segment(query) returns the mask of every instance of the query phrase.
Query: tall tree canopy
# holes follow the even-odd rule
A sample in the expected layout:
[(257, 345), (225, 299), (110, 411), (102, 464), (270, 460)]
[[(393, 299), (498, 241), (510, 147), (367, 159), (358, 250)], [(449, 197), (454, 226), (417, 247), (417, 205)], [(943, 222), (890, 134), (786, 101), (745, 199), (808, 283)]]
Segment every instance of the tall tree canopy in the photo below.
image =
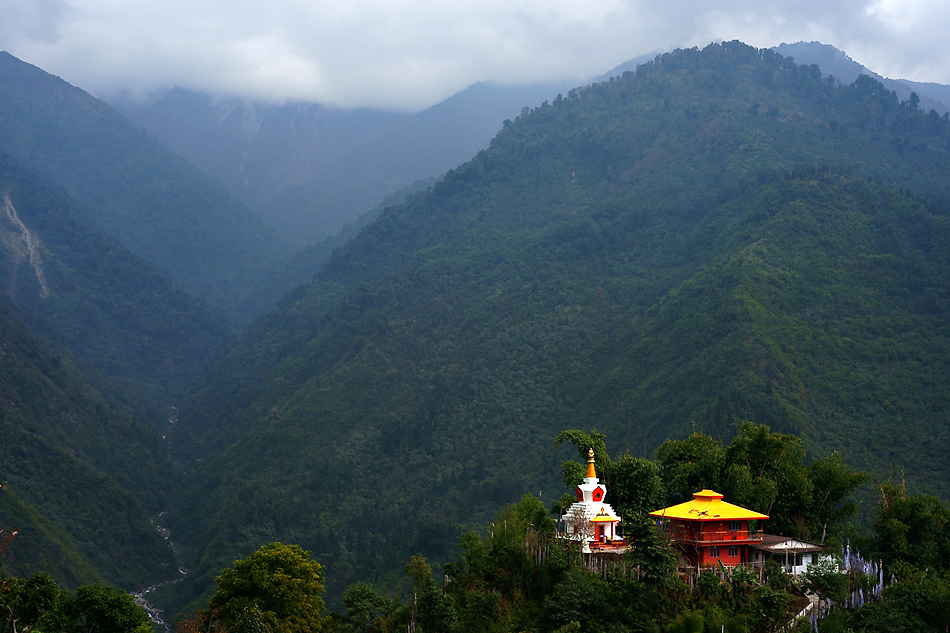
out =
[(228, 631), (259, 628), (257, 624), (262, 621), (271, 633), (315, 633), (323, 629), (323, 566), (311, 559), (311, 552), (305, 551), (299, 546), (275, 542), (264, 546), (248, 557), (237, 561), (217, 577), (218, 589), (209, 602), (212, 609), (218, 612), (221, 622)]

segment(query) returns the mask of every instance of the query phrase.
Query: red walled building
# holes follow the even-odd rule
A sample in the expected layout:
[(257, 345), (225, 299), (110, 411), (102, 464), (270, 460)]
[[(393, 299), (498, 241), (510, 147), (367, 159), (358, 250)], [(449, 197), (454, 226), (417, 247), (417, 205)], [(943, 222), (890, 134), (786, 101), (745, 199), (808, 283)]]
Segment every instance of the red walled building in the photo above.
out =
[(750, 529), (749, 521), (769, 519), (767, 515), (743, 508), (723, 501), (723, 495), (707, 489), (694, 494), (691, 501), (652, 512), (650, 516), (663, 521), (668, 526), (672, 540), (693, 567), (716, 566), (719, 562), (728, 567), (751, 561), (749, 550), (750, 544), (762, 542), (762, 533)]

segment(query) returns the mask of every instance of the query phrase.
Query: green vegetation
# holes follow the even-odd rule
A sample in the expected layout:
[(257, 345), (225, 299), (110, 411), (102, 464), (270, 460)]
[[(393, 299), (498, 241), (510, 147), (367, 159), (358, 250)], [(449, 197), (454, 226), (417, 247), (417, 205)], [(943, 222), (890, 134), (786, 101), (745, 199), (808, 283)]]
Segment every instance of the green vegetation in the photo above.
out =
[[(103, 376), (96, 384), (113, 406), (127, 411), (141, 421), (164, 426), (172, 404), (195, 378), (196, 371), (228, 333), (224, 315), (170, 282), (147, 263), (130, 252), (82, 215), (82, 207), (60, 188), (24, 168), (8, 156), (0, 152), (0, 207), (9, 202), (0, 219), (0, 233), (7, 248), (0, 249), (0, 289), (5, 293), (4, 304), (15, 306), (20, 317), (27, 322), (35, 335), (41, 336), (93, 378)], [(24, 252), (27, 237), (36, 244), (37, 259), (28, 258)], [(7, 214), (13, 213), (22, 227), (14, 223)]]
[[(950, 621), (950, 564), (945, 527), (950, 507), (924, 495), (909, 499), (899, 487), (883, 483), (873, 529), (862, 535), (844, 522), (855, 509), (842, 501), (864, 478), (842, 466), (839, 485), (829, 487), (838, 516), (828, 524), (829, 534), (840, 535), (845, 528), (864, 545), (866, 554), (885, 558), (886, 581), (882, 591), (877, 577), (869, 577), (856, 567), (846, 571), (840, 562), (840, 538), (832, 538), (824, 557), (799, 578), (787, 575), (780, 564), (768, 561), (762, 568), (706, 568), (688, 585), (684, 583), (673, 548), (657, 526), (639, 516), (625, 517), (625, 534), (633, 549), (603, 560), (581, 554), (579, 543), (560, 539), (539, 497), (528, 494), (503, 509), (489, 526), (462, 534), (454, 560), (445, 565), (437, 584), (428, 561), (418, 554), (409, 560), (402, 579), (383, 591), (366, 582), (355, 582), (342, 593), (343, 611), (330, 613), (320, 621), (321, 630), (357, 633), (401, 631), (459, 633), (530, 631), (698, 632), (727, 630), (742, 633), (768, 633), (784, 630), (813, 594), (823, 601), (818, 631), (941, 631)], [(664, 444), (656, 461), (641, 458), (640, 474), (633, 475), (622, 466), (631, 460), (626, 454), (613, 458), (606, 452), (603, 433), (565, 430), (556, 439), (595, 449), (601, 479), (626, 479), (629, 488), (608, 485), (608, 501), (616, 507), (634, 507), (662, 471), (690, 468), (695, 456), (715, 446), (720, 457), (730, 455), (730, 473), (742, 466), (755, 468), (759, 481), (741, 477), (722, 480), (716, 468), (695, 472), (697, 486), (730, 485), (735, 493), (753, 498), (764, 483), (802, 478), (824, 490), (809, 477), (823, 469), (807, 462), (799, 439), (745, 424), (726, 447), (701, 434)], [(258, 617), (259, 625), (249, 625), (249, 615), (264, 609), (248, 602), (248, 596), (267, 604), (276, 588), (295, 585), (322, 587), (319, 570), (298, 566), (309, 554), (275, 542), (222, 573), (210, 609), (178, 624), (181, 631), (276, 631), (291, 625), (305, 608), (294, 609), (287, 619)], [(743, 452), (753, 442), (783, 447), (781, 460), (773, 456), (758, 460)], [(892, 539), (890, 532), (908, 528), (904, 520), (915, 525), (914, 553)], [(679, 483), (670, 479), (660, 485), (662, 496), (676, 500)], [(285, 554), (297, 562), (277, 565), (263, 564), (261, 558), (285, 558)], [(572, 481), (581, 462), (565, 463), (565, 476)], [(761, 498), (751, 503), (763, 511), (775, 501)], [(823, 510), (814, 508), (804, 521), (818, 521)], [(866, 592), (867, 601), (853, 600), (859, 590)], [(918, 558), (922, 552), (939, 552), (938, 557)], [(767, 524), (770, 531), (781, 523), (781, 518)]]
[(216, 579), (218, 589), (209, 602), (209, 606), (219, 617), (226, 630), (232, 631), (244, 627), (249, 614), (258, 616), (268, 630), (277, 633), (315, 633), (321, 630), (321, 615), (325, 608), (323, 599), (322, 566), (311, 559), (311, 553), (303, 551), (299, 546), (272, 543), (264, 546), (247, 558), (236, 562)]
[(48, 573), (67, 588), (105, 578), (132, 588), (171, 575), (176, 570), (171, 550), (147, 518), (146, 509), (154, 514), (164, 505), (164, 490), (173, 484), (166, 455), (151, 431), (106, 404), (80, 373), (31, 335), (23, 323), (0, 309), (0, 482), (0, 526), (18, 526), (23, 532), (16, 547), (0, 560), (14, 574), (25, 576), (40, 572)]
[(147, 260), (185, 288), (200, 295), (244, 321), (254, 316), (237, 313), (238, 307), (263, 277), (287, 258), (286, 248), (256, 215), (232, 199), (218, 185), (160, 145), (105, 104), (65, 82), (15, 58), (0, 51), (0, 147), (29, 168), (48, 175), (82, 203), (82, 213), (96, 221), (135, 254)]
[(60, 591), (53, 580), (41, 573), (28, 578), (5, 578), (0, 581), (0, 633), (28, 633), (32, 631), (41, 631), (45, 633), (151, 633), (153, 629), (148, 616), (130, 595), (99, 583), (79, 586), (74, 592)]
[[(827, 525), (830, 542), (824, 557), (800, 578), (787, 575), (780, 564), (768, 562), (761, 568), (706, 568), (687, 585), (671, 544), (660, 527), (640, 516), (625, 517), (625, 535), (632, 548), (604, 559), (582, 554), (578, 542), (562, 540), (541, 499), (529, 493), (504, 508), (489, 525), (462, 534), (453, 561), (445, 565), (436, 583), (430, 563), (417, 554), (403, 567), (403, 577), (388, 586), (356, 581), (342, 593), (342, 610), (324, 611), (324, 568), (299, 546), (272, 542), (220, 572), (207, 607), (175, 625), (180, 633), (382, 633), (400, 631), (466, 633), (522, 631), (625, 632), (735, 631), (741, 633), (770, 633), (783, 630), (814, 594), (822, 600), (818, 631), (940, 631), (950, 623), (950, 507), (926, 495), (911, 495), (892, 483), (879, 484), (880, 497), (871, 529), (864, 533), (845, 523), (855, 509), (843, 500), (865, 478), (843, 466), (838, 469), (839, 482), (827, 488), (837, 517)], [(689, 470), (696, 456), (718, 448), (718, 456), (729, 456), (727, 473), (745, 465), (758, 471), (758, 480), (739, 477), (720, 480), (715, 458), (693, 473), (698, 486), (729, 485), (738, 496), (755, 497), (764, 483), (801, 479), (822, 489), (811, 477), (821, 470), (801, 452), (799, 439), (746, 423), (725, 447), (701, 434), (663, 444), (655, 461), (640, 458), (636, 473), (628, 469), (629, 455), (611, 456), (605, 449), (605, 435), (596, 432), (564, 431), (556, 439), (596, 449), (601, 478), (625, 480), (627, 486), (608, 487), (608, 501), (617, 507), (635, 507), (656, 484), (658, 473)], [(43, 631), (54, 633), (139, 633), (150, 630), (145, 614), (128, 595), (97, 583), (61, 593), (49, 576), (0, 579), (0, 633)], [(843, 530), (849, 533), (864, 554), (884, 560), (884, 583), (855, 566), (844, 570), (840, 557)], [(758, 459), (742, 451), (752, 443), (781, 446), (780, 455)], [(680, 483), (669, 478), (658, 485), (660, 495), (676, 500)], [(813, 507), (803, 523), (818, 521), (823, 509)], [(751, 503), (760, 510), (776, 501), (761, 496)], [(572, 482), (578, 461), (562, 469)], [(906, 534), (910, 540), (894, 539), (894, 533)]]
[[(847, 499), (868, 477), (850, 470), (839, 453), (808, 459), (802, 440), (795, 436), (771, 432), (768, 427), (745, 422), (740, 425), (728, 446), (723, 446), (710, 436), (696, 433), (683, 440), (667, 440), (658, 448), (656, 461), (624, 455), (614, 461), (607, 453), (604, 435), (595, 431), (588, 434), (578, 430), (563, 431), (557, 437), (557, 442), (569, 441), (577, 446), (583, 459), (587, 448), (595, 448), (598, 476), (609, 486), (613, 506), (629, 521), (645, 520), (651, 511), (691, 499), (694, 492), (708, 488), (722, 493), (729, 502), (769, 515), (768, 530), (772, 533), (823, 542), (826, 536), (842, 536), (843, 520), (856, 513), (858, 507)], [(568, 461), (562, 467), (566, 486), (572, 489), (581, 483), (584, 474), (578, 462)], [(572, 496), (570, 502), (564, 501), (557, 507), (562, 508), (573, 502)]]
[[(436, 568), (450, 557), (457, 533), (490, 521), (498, 509), (531, 489), (551, 504), (565, 492), (558, 470), (564, 456), (548, 448), (553, 430), (586, 424), (607, 433), (612, 453), (630, 452), (629, 474), (650, 468), (631, 456), (648, 455), (669, 438), (688, 438), (697, 429), (728, 442), (747, 419), (802, 442), (757, 439), (708, 461), (720, 482), (748, 481), (748, 499), (801, 500), (780, 519), (791, 532), (818, 535), (839, 518), (817, 487), (836, 481), (846, 467), (881, 473), (903, 470), (913, 491), (949, 494), (950, 466), (940, 451), (950, 442), (947, 349), (950, 331), (950, 224), (950, 121), (921, 112), (866, 77), (844, 87), (771, 52), (728, 43), (699, 50), (676, 51), (613, 80), (571, 92), (507, 122), (487, 150), (402, 205), (389, 208), (331, 257), (312, 284), (298, 288), (217, 356), (207, 376), (184, 401), (172, 446), (180, 462), (193, 465), (186, 490), (169, 511), (170, 524), (194, 573), (175, 588), (174, 605), (202, 603), (220, 566), (271, 541), (298, 542), (327, 566), (327, 603), (338, 606), (343, 588), (356, 581), (392, 583), (409, 557), (420, 552)], [(815, 466), (789, 468), (790, 481), (759, 480), (756, 459), (777, 461), (786, 447), (792, 462), (807, 450)], [(660, 479), (688, 484), (692, 473), (659, 470)]]
[[(797, 606), (792, 582), (773, 569), (764, 584), (741, 573), (702, 578), (689, 596), (670, 573), (671, 556), (645, 513), (708, 486), (773, 517), (774, 530), (818, 540), (852, 538), (861, 551), (886, 563), (897, 579), (868, 610), (839, 608), (826, 625), (876, 630), (895, 619), (930, 626), (944, 614), (950, 465), (941, 452), (949, 443), (950, 359), (950, 121), (864, 76), (845, 87), (823, 78), (819, 69), (733, 42), (663, 55), (633, 72), (567, 94), (507, 122), (488, 149), (429, 188), (385, 209), (329, 257), (311, 284), (300, 286), (201, 367), (226, 334), (219, 317), (92, 226), (87, 215), (191, 289), (243, 316), (268, 304), (267, 273), (282, 259), (281, 248), (254, 218), (88, 96), (8, 57), (0, 58), (0, 144), (0, 194), (10, 197), (2, 224), (0, 355), (0, 520), (18, 524), (31, 538), (3, 561), (23, 579), (43, 569), (68, 588), (102, 579), (128, 586), (171, 577), (176, 566), (169, 547), (145, 517), (163, 509), (190, 575), (162, 590), (170, 611), (214, 606), (191, 624), (196, 633), (221, 628), (260, 633), (283, 628), (467, 630), (694, 630), (698, 627), (765, 630)], [(590, 574), (574, 551), (552, 537), (545, 507), (561, 508), (578, 464), (561, 469), (567, 442), (594, 451), (638, 549), (619, 564), (636, 572)], [(326, 577), (302, 549), (274, 546), (309, 566), (307, 607), (296, 624), (261, 589), (281, 583), (258, 573), (274, 542), (297, 542), (326, 567)], [(902, 471), (908, 485), (880, 484), (881, 504), (868, 533), (846, 525), (857, 504), (848, 496), (865, 478), (855, 468), (883, 481)], [(189, 384), (169, 441), (175, 463), (147, 423), (161, 418)], [(302, 255), (273, 287), (301, 278), (329, 253), (331, 242)], [(842, 588), (816, 572), (809, 585), (840, 604)], [(251, 562), (252, 579), (220, 569), (235, 559)], [(347, 612), (325, 622), (319, 614), (324, 581), (328, 605)], [(606, 434), (565, 431), (552, 451), (551, 436), (581, 422)], [(26, 171), (17, 161), (51, 176), (65, 191)]]
[(311, 552), (304, 551), (298, 546), (275, 542), (264, 546), (245, 559), (236, 561), (215, 579), (218, 587), (208, 604), (208, 609), (201, 610), (176, 625), (182, 633), (316, 633), (327, 629), (323, 614), (325, 607), (323, 599), (323, 567), (311, 559)]

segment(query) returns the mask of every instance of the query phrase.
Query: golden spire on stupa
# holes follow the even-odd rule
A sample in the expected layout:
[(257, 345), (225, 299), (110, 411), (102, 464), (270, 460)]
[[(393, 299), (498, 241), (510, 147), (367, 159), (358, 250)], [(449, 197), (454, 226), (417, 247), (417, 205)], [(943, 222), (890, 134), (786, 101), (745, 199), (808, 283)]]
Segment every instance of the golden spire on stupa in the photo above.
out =
[(588, 461), (586, 477), (589, 478), (595, 478), (597, 477), (595, 469), (594, 461), (594, 453), (593, 448), (590, 448), (588, 454)]

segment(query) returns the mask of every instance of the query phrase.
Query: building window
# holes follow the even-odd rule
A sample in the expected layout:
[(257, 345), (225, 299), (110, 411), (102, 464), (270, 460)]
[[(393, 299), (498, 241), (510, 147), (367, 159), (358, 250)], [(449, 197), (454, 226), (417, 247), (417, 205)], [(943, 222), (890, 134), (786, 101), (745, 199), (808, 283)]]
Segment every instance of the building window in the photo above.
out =
[(710, 550), (710, 556), (714, 558), (718, 558), (720, 555), (720, 548), (718, 547), (711, 547)]
[(733, 558), (738, 556), (738, 547), (736, 546), (730, 546), (728, 550), (728, 555)]
[(732, 531), (741, 531), (742, 529), (742, 522), (740, 521), (730, 521), (729, 524), (729, 530)]

